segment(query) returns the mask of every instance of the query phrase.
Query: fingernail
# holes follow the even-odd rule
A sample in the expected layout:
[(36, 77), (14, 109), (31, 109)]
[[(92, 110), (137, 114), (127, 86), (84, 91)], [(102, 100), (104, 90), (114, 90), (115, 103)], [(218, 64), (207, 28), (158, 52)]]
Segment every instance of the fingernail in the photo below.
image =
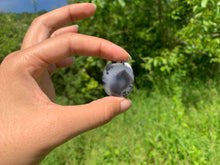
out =
[(125, 99), (121, 102), (121, 112), (124, 112), (130, 108), (132, 104), (131, 100)]
[(75, 60), (75, 56), (70, 56), (73, 60), (74, 61)]
[(96, 4), (92, 3), (94, 5), (95, 11), (97, 7)]
[(73, 25), (78, 29), (79, 29), (79, 25), (75, 24), (77, 25)]
[(130, 62), (132, 59), (130, 55), (129, 56), (126, 62)]

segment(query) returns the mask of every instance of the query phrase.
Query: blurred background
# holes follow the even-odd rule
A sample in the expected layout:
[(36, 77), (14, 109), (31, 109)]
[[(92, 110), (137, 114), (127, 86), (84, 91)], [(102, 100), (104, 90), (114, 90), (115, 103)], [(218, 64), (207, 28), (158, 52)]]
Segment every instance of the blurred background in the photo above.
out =
[(41, 10), (49, 11), (56, 8), (60, 7), (64, 5), (67, 5), (67, 0), (46, 0), (48, 1), (42, 0), (9, 0), (11, 1), (5, 0), (1, 0), (0, 3), (0, 11), (5, 12), (21, 13), (26, 12), (32, 13), (37, 12)]
[[(131, 64), (134, 70), (135, 78), (135, 88), (129, 97), (133, 102), (133, 106), (128, 112), (116, 118), (110, 123), (102, 127), (79, 136), (56, 149), (41, 164), (63, 164), (67, 165), (74, 164), (138, 164), (142, 165), (149, 164), (205, 164), (216, 165), (220, 164), (220, 79), (220, 1), (216, 0), (110, 0), (103, 1), (99, 0), (50, 0), (46, 1), (40, 0), (0, 0), (0, 63), (7, 54), (20, 49), (24, 35), (34, 18), (49, 11), (67, 4), (83, 2), (92, 2), (98, 6), (95, 15), (90, 18), (72, 23), (79, 25), (79, 33), (105, 38), (119, 45), (129, 52), (132, 57)], [(97, 58), (77, 56), (73, 65), (65, 69), (61, 69), (52, 76), (57, 94), (57, 103), (65, 105), (75, 105), (87, 103), (95, 99), (106, 96), (103, 89), (102, 80), (102, 72), (108, 61)]]

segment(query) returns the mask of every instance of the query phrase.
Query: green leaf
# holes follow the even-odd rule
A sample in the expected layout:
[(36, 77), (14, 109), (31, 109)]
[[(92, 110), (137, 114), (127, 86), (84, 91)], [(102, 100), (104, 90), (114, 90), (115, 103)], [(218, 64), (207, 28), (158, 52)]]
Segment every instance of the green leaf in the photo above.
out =
[(121, 6), (124, 7), (125, 7), (125, 1), (124, 0), (120, 0), (118, 1)]
[(201, 7), (205, 8), (206, 7), (207, 7), (208, 0), (202, 0), (201, 5)]

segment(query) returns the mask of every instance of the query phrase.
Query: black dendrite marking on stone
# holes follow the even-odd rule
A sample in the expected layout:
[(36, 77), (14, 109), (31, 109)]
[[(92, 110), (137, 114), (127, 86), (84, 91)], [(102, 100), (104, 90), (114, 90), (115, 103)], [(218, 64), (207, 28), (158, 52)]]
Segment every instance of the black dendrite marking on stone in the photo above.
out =
[(127, 91), (124, 91), (122, 95), (125, 97), (126, 95), (127, 97)]
[(108, 64), (110, 65), (107, 65), (105, 69), (107, 72), (114, 67), (112, 64)]
[[(132, 79), (130, 75), (124, 70), (120, 72), (116, 75), (116, 77), (114, 83), (113, 82), (110, 88), (113, 95), (114, 93), (114, 96), (118, 96), (119, 95), (120, 97), (121, 93), (123, 95), (125, 95), (121, 92), (129, 86), (132, 81)], [(125, 93), (126, 95), (128, 94), (126, 93)]]

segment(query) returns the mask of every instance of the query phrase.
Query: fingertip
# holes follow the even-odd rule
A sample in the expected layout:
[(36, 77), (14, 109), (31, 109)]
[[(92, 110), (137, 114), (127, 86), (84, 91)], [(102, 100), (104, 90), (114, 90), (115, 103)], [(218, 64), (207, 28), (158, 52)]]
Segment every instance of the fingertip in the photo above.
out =
[(96, 4), (92, 3), (93, 7), (94, 5), (95, 11), (97, 8)]
[[(114, 109), (118, 112), (116, 114), (122, 113), (128, 110), (132, 105), (132, 101), (129, 99), (120, 97), (108, 96), (103, 98), (102, 98), (98, 100), (94, 101), (94, 103), (99, 103), (103, 105), (109, 105), (111, 104), (112, 105), (108, 108), (112, 109)], [(120, 106), (117, 106), (118, 105)]]
[(77, 33), (79, 28), (79, 26), (77, 25), (72, 25), (74, 26), (69, 26), (62, 28), (59, 29), (52, 33), (51, 38), (59, 36), (64, 34), (71, 33)]
[(73, 61), (74, 63), (75, 57), (73, 56), (69, 56), (71, 57), (68, 57), (61, 61), (57, 63), (56, 64), (57, 69), (58, 68), (62, 68), (67, 67), (71, 65), (72, 65)]
[(123, 62), (131, 60), (131, 57), (127, 51), (121, 47), (111, 42), (107, 41), (108, 42), (102, 42), (100, 49), (100, 57), (104, 58), (111, 61), (125, 61)]
[(72, 57), (73, 62), (74, 62), (76, 58), (74, 57), (76, 56), (70, 56), (71, 59)]
[(132, 105), (132, 104), (131, 100), (127, 99), (125, 99), (121, 101), (121, 111), (122, 113), (128, 110)]
[(78, 26), (77, 24), (73, 26), (76, 28), (76, 32), (77, 32), (79, 28), (79, 24)]
[(130, 62), (132, 59), (132, 58), (128, 53), (128, 60), (127, 58), (126, 62)]
[[(96, 4), (92, 3), (85, 2), (85, 3), (78, 3), (78, 5), (84, 5), (87, 8), (88, 7), (89, 10), (83, 12), (89, 12), (90, 14), (89, 14), (90, 16), (93, 15), (95, 12), (97, 7)], [(74, 4), (77, 5), (77, 4)], [(92, 8), (93, 8), (93, 9)], [(92, 10), (91, 10), (92, 9)]]

